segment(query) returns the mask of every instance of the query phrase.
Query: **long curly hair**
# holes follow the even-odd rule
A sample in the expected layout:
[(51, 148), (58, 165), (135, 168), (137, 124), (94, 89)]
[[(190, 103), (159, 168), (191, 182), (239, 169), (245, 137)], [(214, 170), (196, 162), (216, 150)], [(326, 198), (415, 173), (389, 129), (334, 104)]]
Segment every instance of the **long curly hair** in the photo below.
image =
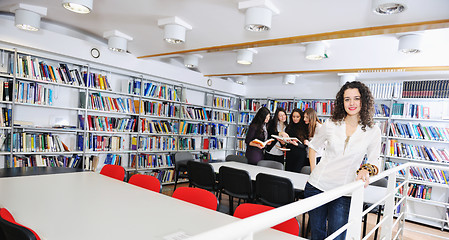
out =
[(344, 106), (344, 94), (345, 90), (350, 89), (358, 89), (361, 96), (361, 109), (359, 113), (359, 123), (362, 127), (362, 130), (365, 131), (366, 130), (366, 126), (371, 127), (374, 125), (373, 119), (374, 111), (374, 99), (371, 92), (367, 86), (359, 81), (354, 81), (350, 82), (346, 82), (341, 88), (337, 94), (336, 97), (333, 114), (332, 114), (331, 118), (333, 122), (340, 122), (344, 120), (347, 115)]

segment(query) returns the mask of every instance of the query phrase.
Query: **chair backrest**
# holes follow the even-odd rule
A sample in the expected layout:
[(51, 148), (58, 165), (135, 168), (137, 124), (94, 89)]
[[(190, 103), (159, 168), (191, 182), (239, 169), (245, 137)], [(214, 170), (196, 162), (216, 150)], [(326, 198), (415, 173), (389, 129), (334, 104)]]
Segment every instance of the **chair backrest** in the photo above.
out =
[(100, 172), (100, 174), (116, 179), (122, 181), (124, 180), (125, 172), (124, 168), (122, 166), (118, 165), (111, 165), (110, 164), (103, 166), (103, 167)]
[(16, 222), (12, 215), (10, 213), (6, 208), (1, 208), (0, 211), (0, 227), (2, 231), (4, 236), (2, 236), (3, 238), (7, 240), (40, 240), (40, 237), (31, 229)]
[(300, 173), (310, 175), (311, 173), (311, 167), (309, 166), (305, 166), (301, 169)]
[[(243, 203), (245, 204), (240, 204), (236, 209), (234, 213), (234, 217), (237, 217), (242, 219), (267, 211), (274, 209), (273, 207), (263, 205), (248, 203)], [(297, 236), (299, 236), (299, 229), (300, 229), (298, 221), (294, 218), (293, 218), (284, 222), (272, 227), (274, 229), (291, 234)]]
[(156, 192), (161, 192), (161, 184), (159, 180), (155, 177), (150, 175), (139, 174), (135, 174), (129, 179), (128, 183), (147, 189)]
[(206, 190), (200, 188), (184, 187), (178, 187), (174, 192), (172, 196), (174, 198), (178, 199), (194, 204), (213, 210), (217, 210), (218, 205), (218, 201), (215, 195), (212, 193)]
[(231, 161), (244, 163), (248, 163), (248, 160), (245, 156), (241, 155), (228, 155), (227, 157), (226, 155), (225, 161)]
[(265, 204), (273, 207), (277, 207), (288, 204), (294, 201), (295, 194), (294, 190), (293, 185), (290, 179), (278, 176), (260, 173), (256, 176), (256, 195), (256, 199)]
[(219, 186), (221, 190), (225, 193), (234, 197), (245, 199), (252, 199), (253, 191), (252, 182), (251, 178), (249, 174), (246, 170), (237, 169), (225, 166), (221, 166), (219, 169)]
[(185, 165), (186, 167), (187, 162), (191, 160), (192, 160), (193, 162), (194, 158), (192, 154), (193, 153), (187, 152), (176, 152), (174, 157), (175, 163), (175, 168), (179, 168), (180, 165)]
[(217, 190), (216, 175), (214, 170), (211, 164), (207, 163), (200, 162), (194, 161), (188, 161), (187, 164), (187, 169), (189, 181), (191, 185), (208, 190), (212, 190), (215, 191)]
[(284, 165), (281, 163), (276, 161), (270, 160), (261, 160), (256, 164), (259, 166), (261, 166), (275, 169), (284, 170)]

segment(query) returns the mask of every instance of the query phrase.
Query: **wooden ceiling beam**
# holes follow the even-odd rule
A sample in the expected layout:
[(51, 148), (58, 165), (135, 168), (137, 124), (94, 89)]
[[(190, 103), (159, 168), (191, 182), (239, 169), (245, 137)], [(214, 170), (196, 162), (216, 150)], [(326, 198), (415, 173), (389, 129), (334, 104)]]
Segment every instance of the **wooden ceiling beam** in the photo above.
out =
[(449, 28), (449, 19), (439, 20), (391, 25), (371, 27), (330, 32), (282, 38), (263, 40), (251, 42), (209, 47), (172, 52), (141, 56), (137, 58), (148, 58), (183, 54), (190, 53), (210, 52), (229, 51), (240, 49), (273, 46), (280, 45), (293, 44), (325, 40), (349, 38), (358, 37), (378, 35), (399, 33), (420, 31), (445, 28)]

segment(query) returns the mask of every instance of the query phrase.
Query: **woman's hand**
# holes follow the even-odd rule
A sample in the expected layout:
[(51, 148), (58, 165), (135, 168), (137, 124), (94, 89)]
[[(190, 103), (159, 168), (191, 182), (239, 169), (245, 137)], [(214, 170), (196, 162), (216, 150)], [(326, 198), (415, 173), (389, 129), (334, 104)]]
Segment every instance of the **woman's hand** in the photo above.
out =
[(305, 139), (307, 140), (304, 140), (304, 145), (308, 146), (309, 144), (309, 140)]
[(358, 180), (362, 179), (365, 183), (364, 187), (366, 188), (369, 184), (369, 172), (367, 170), (363, 169), (361, 170), (360, 170), (356, 178), (356, 180)]

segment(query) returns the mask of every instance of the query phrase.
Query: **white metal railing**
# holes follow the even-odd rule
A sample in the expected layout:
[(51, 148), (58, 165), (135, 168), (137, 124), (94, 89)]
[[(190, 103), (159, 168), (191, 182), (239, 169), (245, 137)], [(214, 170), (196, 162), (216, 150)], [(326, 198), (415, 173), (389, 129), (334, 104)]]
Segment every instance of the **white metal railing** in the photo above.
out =
[[(361, 233), (361, 222), (363, 216), (368, 213), (377, 205), (384, 204), (384, 211), (383, 218), (363, 239), (368, 239), (376, 230), (382, 226), (380, 235), (380, 239), (402, 239), (404, 228), (405, 216), (407, 213), (406, 205), (408, 188), (408, 184), (410, 180), (410, 166), (422, 167), (449, 171), (449, 167), (437, 166), (430, 166), (423, 164), (410, 162), (382, 172), (376, 176), (370, 178), (370, 182), (375, 182), (382, 178), (388, 177), (388, 183), (386, 194), (369, 208), (363, 211), (364, 193), (364, 183), (361, 181), (353, 182), (329, 191), (265, 212), (210, 230), (188, 238), (188, 240), (207, 240), (211, 239), (218, 240), (228, 240), (232, 239), (239, 240), (252, 240), (254, 233), (268, 228), (305, 213), (315, 208), (332, 201), (342, 196), (352, 194), (348, 223), (327, 238), (325, 239), (333, 239), (339, 235), (343, 231), (347, 230), (346, 239), (362, 239)], [(405, 170), (406, 174), (404, 182), (396, 187), (396, 175), (399, 170)], [(401, 210), (395, 222), (393, 218), (395, 211), (399, 205)], [(403, 187), (403, 193), (401, 197), (396, 195), (400, 187)], [(393, 236), (393, 228), (398, 227), (395, 236)], [(397, 201), (395, 204), (395, 197)]]

